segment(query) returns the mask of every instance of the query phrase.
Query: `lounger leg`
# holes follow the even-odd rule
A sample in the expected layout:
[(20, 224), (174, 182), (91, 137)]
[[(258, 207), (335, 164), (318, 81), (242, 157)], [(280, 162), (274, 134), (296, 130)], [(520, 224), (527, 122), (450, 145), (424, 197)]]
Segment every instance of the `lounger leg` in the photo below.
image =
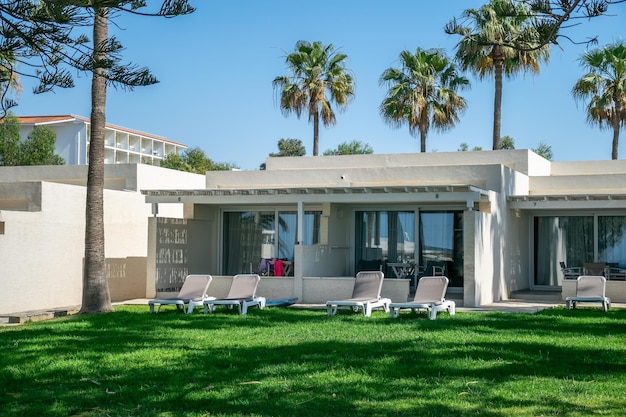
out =
[(566, 310), (570, 310), (571, 306), (571, 302), (570, 300), (566, 300)]
[(151, 314), (154, 313), (154, 305), (155, 304), (151, 303), (149, 305), (150, 312)]
[(437, 311), (437, 306), (435, 305), (431, 305), (427, 312), (428, 315), (430, 320), (434, 320), (436, 319)]
[(238, 304), (238, 311), (240, 315), (245, 314), (247, 314), (247, 308), (248, 306), (246, 302), (245, 301)]
[(370, 317), (371, 315), (372, 309), (370, 304), (369, 303), (363, 306), (363, 315), (366, 317)]
[(449, 304), (448, 309), (449, 315), (455, 315), (456, 309), (455, 303), (453, 302)]
[(337, 310), (337, 305), (328, 305), (327, 308), (327, 312), (328, 316), (332, 316), (336, 314)]

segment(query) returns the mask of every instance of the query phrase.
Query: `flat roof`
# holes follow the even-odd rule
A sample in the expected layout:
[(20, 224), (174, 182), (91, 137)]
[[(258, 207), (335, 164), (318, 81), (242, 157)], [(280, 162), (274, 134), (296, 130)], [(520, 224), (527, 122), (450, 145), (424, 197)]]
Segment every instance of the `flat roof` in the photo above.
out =
[(516, 209), (535, 209), (539, 210), (544, 209), (620, 209), (626, 208), (626, 194), (573, 194), (567, 195), (564, 194), (560, 195), (532, 195), (510, 196), (507, 199), (509, 208)]
[(314, 203), (330, 202), (335, 203), (399, 203), (451, 203), (462, 204), (474, 209), (474, 203), (489, 202), (489, 191), (470, 185), (434, 185), (424, 186), (406, 185), (387, 186), (324, 187), (323, 187), (248, 188), (223, 188), (191, 190), (142, 190), (141, 193), (146, 196), (146, 203), (182, 203), (224, 205), (241, 204), (295, 204), (299, 202)]

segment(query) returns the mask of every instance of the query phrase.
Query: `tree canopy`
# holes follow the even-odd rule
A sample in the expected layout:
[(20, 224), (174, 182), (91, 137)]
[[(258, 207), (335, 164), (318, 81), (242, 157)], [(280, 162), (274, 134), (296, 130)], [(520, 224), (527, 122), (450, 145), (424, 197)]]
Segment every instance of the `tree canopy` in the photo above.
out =
[(204, 174), (208, 171), (212, 171), (229, 170), (237, 167), (236, 165), (229, 163), (217, 163), (210, 159), (200, 147), (193, 147), (184, 150), (181, 154), (173, 153), (166, 155), (160, 163), (161, 167), (200, 174)]
[(338, 52), (332, 44), (324, 45), (320, 42), (311, 42), (301, 40), (296, 43), (294, 52), (287, 54), (285, 58), (290, 74), (286, 76), (278, 76), (273, 81), (274, 90), (280, 96), (280, 108), (284, 115), (295, 113), (299, 119), (303, 112), (308, 113), (309, 121), (313, 123), (314, 132), (313, 137), (313, 155), (318, 156), (319, 140), (319, 125), (320, 119), (325, 126), (333, 126), (336, 122), (335, 105), (338, 110), (344, 110), (354, 95), (354, 80), (346, 66), (347, 54)]
[(596, 124), (602, 129), (611, 129), (613, 134), (612, 149), (612, 159), (618, 159), (619, 135), (621, 129), (626, 123), (626, 43), (618, 42), (601, 48), (588, 51), (581, 57), (580, 61), (587, 73), (580, 78), (573, 87), (572, 92), (575, 99), (586, 102), (587, 120), (590, 124)]
[(374, 152), (373, 148), (369, 144), (356, 140), (352, 140), (354, 141), (340, 143), (336, 149), (330, 149), (326, 151), (322, 154), (326, 156), (339, 155), (346, 155), (369, 154), (373, 154)]
[(279, 150), (279, 153), (270, 153), (269, 156), (272, 157), (298, 156), (306, 156), (306, 150), (301, 140), (297, 139), (290, 138), (286, 139), (282, 138), (276, 143)]
[(55, 149), (56, 135), (53, 130), (46, 126), (36, 126), (29, 134), (25, 140), (20, 140), (20, 124), (18, 119), (14, 116), (10, 114), (0, 122), (0, 166), (54, 165), (61, 165), (65, 164), (64, 159), (54, 153)]
[(466, 107), (466, 100), (457, 92), (469, 86), (469, 81), (459, 73), (454, 63), (439, 49), (424, 50), (418, 47), (414, 54), (407, 50), (400, 53), (401, 68), (388, 68), (382, 74), (379, 83), (387, 87), (386, 96), (380, 106), (380, 114), (387, 123), (396, 128), (407, 124), (411, 135), (420, 137), (420, 152), (426, 152), (426, 138), (431, 126), (440, 131), (445, 131), (451, 128), (459, 121), (459, 117)]
[(478, 9), (467, 9), (462, 14), (460, 20), (454, 19), (445, 26), (446, 33), (460, 35), (461, 39), (456, 46), (456, 59), (464, 70), (470, 70), (482, 79), (493, 75), (495, 84), (493, 122), (492, 150), (501, 149), (501, 117), (503, 76), (512, 77), (521, 72), (529, 71), (535, 73), (539, 73), (539, 64), (549, 60), (549, 44), (538, 47), (536, 39), (538, 38), (537, 29), (542, 21), (526, 3), (509, 0), (492, 0)]
[(541, 156), (549, 161), (553, 161), (553, 154), (552, 147), (542, 140), (537, 147), (532, 149), (535, 153)]

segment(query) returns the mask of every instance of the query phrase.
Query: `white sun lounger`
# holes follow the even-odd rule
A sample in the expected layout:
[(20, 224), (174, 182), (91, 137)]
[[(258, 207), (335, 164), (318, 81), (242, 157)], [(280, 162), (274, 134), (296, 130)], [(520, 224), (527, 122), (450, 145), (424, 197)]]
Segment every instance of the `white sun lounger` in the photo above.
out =
[(212, 279), (212, 275), (188, 275), (185, 279), (179, 293), (174, 297), (162, 299), (153, 299), (148, 302), (150, 310), (150, 314), (154, 312), (154, 306), (157, 305), (157, 313), (159, 312), (162, 305), (175, 305), (179, 308), (182, 307), (184, 311), (186, 304), (187, 306), (187, 313), (191, 314), (196, 306), (201, 306), (204, 301), (215, 297), (210, 297), (206, 294)]
[(566, 309), (575, 308), (577, 303), (582, 302), (598, 302), (602, 304), (603, 311), (606, 312), (610, 308), (611, 302), (610, 298), (605, 296), (606, 278), (602, 276), (581, 276), (577, 278), (576, 289), (576, 296), (571, 296), (566, 298)]
[(384, 275), (381, 271), (362, 271), (357, 273), (351, 298), (343, 300), (333, 301), (326, 302), (327, 310), (327, 314), (331, 316), (336, 314), (338, 307), (342, 306), (351, 308), (356, 312), (361, 309), (365, 317), (370, 317), (373, 309), (382, 307), (387, 313), (389, 310), (389, 305), (391, 300), (387, 298), (381, 298), (380, 294), (382, 287)]
[(215, 298), (203, 301), (205, 313), (213, 313), (216, 305), (224, 305), (230, 308), (237, 306), (239, 314), (247, 314), (248, 307), (256, 306), (260, 309), (265, 308), (266, 302), (265, 297), (256, 296), (256, 291), (261, 277), (257, 274), (239, 274), (234, 276), (228, 294), (225, 298), (217, 299)]
[(427, 311), (430, 320), (435, 320), (438, 311), (447, 310), (450, 315), (454, 315), (456, 306), (454, 301), (449, 300), (445, 300), (445, 295), (449, 281), (447, 277), (443, 276), (426, 276), (419, 279), (413, 301), (401, 303), (390, 303), (390, 317), (394, 318), (398, 317), (399, 313), (402, 308), (409, 309), (416, 311), (423, 309)]

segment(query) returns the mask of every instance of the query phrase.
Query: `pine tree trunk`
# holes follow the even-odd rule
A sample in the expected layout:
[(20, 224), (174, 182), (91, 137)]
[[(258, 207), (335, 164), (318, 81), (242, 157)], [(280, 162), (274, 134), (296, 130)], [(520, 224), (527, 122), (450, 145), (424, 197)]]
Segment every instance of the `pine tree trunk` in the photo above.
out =
[(104, 205), (103, 197), (104, 189), (104, 150), (105, 122), (106, 88), (105, 69), (102, 64), (106, 58), (105, 48), (108, 40), (108, 9), (95, 7), (94, 12), (93, 41), (94, 45), (94, 63), (91, 98), (92, 102), (91, 119), (91, 132), (89, 150), (89, 157), (86, 204), (85, 257), (84, 263), (82, 303), (80, 313), (95, 313), (112, 311), (105, 266)]

